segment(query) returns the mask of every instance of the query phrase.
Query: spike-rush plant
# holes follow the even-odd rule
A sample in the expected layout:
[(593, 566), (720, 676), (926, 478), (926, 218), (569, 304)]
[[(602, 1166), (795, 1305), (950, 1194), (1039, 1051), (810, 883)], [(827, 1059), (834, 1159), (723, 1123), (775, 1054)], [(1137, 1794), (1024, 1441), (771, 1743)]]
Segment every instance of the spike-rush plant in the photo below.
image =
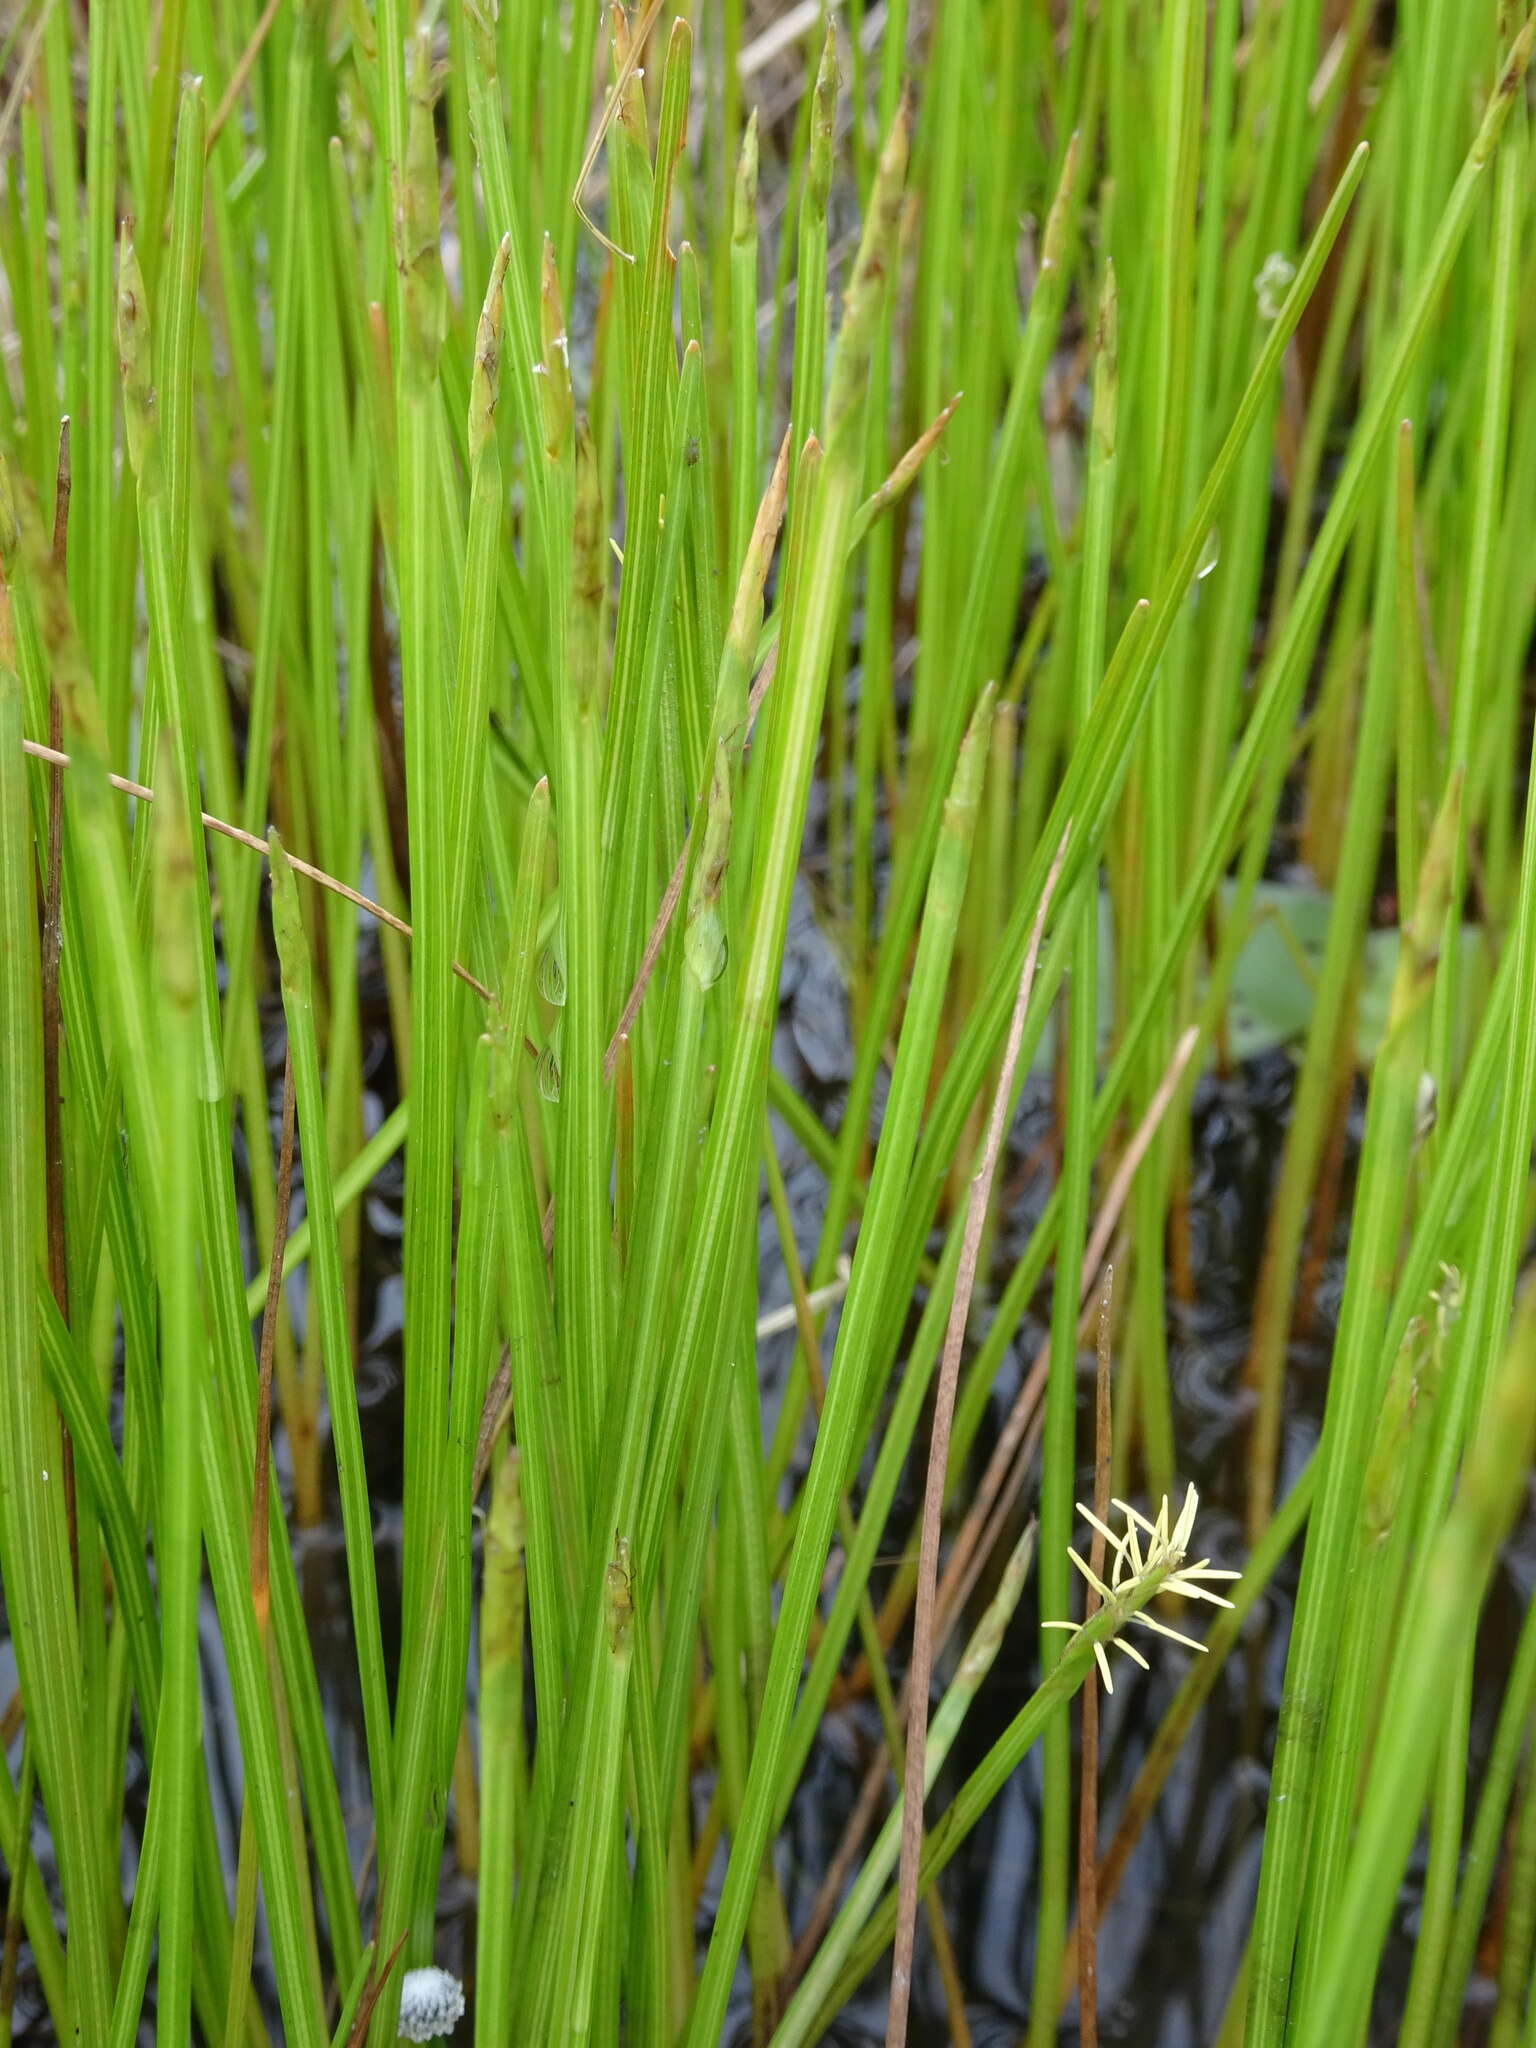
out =
[[(965, 2042), (970, 1936), (947, 1917), (945, 1872), (1025, 1759), (1038, 1792), (1027, 2040), (1094, 2039), (1096, 1925), (1162, 1785), (1287, 1555), (1302, 1562), (1245, 1951), (1208, 1995), (1213, 2040), (1450, 2045), (1474, 1971), (1489, 1973), (1499, 2048), (1536, 2040), (1536, 1621), (1495, 1640), (1481, 1617), (1532, 1474), (1536, 1309), (1517, 1296), (1536, 1124), (1536, 782), (1526, 767), (1536, 575), (1536, 290), (1524, 0), (1124, 0), (853, 0), (824, 19), (747, 0), (623, 11), (515, 0), (17, 0), (0, 33), (0, 1565), (5, 1637), (0, 2026), (19, 2039), (375, 2045), (470, 2026), (478, 2044), (814, 2042), (899, 1959), (888, 2039), (917, 2012)], [(1191, 1222), (1191, 1090), (1229, 1052), (1245, 951), (1299, 863), (1323, 906), (1320, 947), (1282, 954), (1297, 1073), (1255, 1283), (1238, 1475), (1248, 1552), (1190, 1565), (1194, 1495), (1169, 1340), (1201, 1282)], [(387, 1460), (359, 1396), (369, 1251), (360, 1198), (403, 1153), (403, 1425)], [(788, 1881), (785, 1823), (828, 1718), (861, 1701), (883, 1741), (817, 1898)], [(777, 1035), (788, 935), (808, 907), (845, 974), (845, 1085), (813, 1093)], [(1183, 1678), (1099, 1837), (1096, 1685), (1150, 1638)], [(1348, 1245), (1319, 1442), (1303, 1469), (1280, 1457), (1292, 1332), (1317, 1325), (1322, 1250)], [(1017, 1176), (994, 1172), (1029, 1072), (1054, 1118), (1049, 1199), (1005, 1232)], [(299, 1539), (329, 1522), (349, 1628), (312, 1628)], [(1097, 1435), (1077, 1428), (1078, 1347), (1112, 1254)], [(1026, 1675), (983, 1741), (964, 1723), (1011, 1625)], [(761, 1375), (760, 1280), (793, 1303), (788, 1373)], [(1096, 1467), (1083, 1611), (1068, 1552), (1086, 1464)], [(1423, 1897), (1388, 1949), (1402, 1878), (1422, 1837)], [(1150, 1681), (1124, 1666), (1114, 1710), (1152, 1714)], [(341, 1768), (337, 1659), (363, 1755)], [(438, 1931), (447, 1883), (476, 1910)]]

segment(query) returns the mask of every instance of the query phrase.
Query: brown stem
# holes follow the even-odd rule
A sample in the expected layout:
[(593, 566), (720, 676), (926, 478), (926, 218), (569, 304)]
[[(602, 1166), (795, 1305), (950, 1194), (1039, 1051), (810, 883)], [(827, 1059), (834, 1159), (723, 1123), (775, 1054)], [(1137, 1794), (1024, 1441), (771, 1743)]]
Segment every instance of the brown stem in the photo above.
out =
[[(62, 771), (55, 763), (48, 777), (45, 891), (41, 954), (43, 1097), (47, 1255), (51, 1291), (66, 1327), (70, 1320), (65, 1219), (61, 1084), (62, 1016), (59, 983), (61, 944)], [(60, 425), (52, 546), (53, 562), (62, 577), (66, 569), (72, 480), (70, 421), (66, 415)], [(78, 1600), (80, 1573), (74, 1454), (69, 1428), (60, 1416), (61, 1466), (73, 1586)], [(62, 709), (57, 689), (49, 682), (49, 731), (51, 745), (58, 747), (62, 739)]]
[[(1078, 1964), (1080, 2048), (1098, 2048), (1097, 2007), (1097, 1870), (1099, 1707), (1097, 1669), (1090, 1668), (1082, 1689), (1082, 1724), (1078, 1859), (1079, 1924)], [(1110, 1510), (1111, 1429), (1110, 1345), (1113, 1269), (1107, 1267), (1099, 1306), (1095, 1418), (1094, 1513), (1102, 1525)], [(1102, 1528), (1093, 1529), (1089, 1561), (1094, 1579), (1103, 1579), (1106, 1544)], [(1096, 1612), (1101, 1602), (1093, 1584), (1088, 1584), (1084, 1622)]]
[(267, 4), (245, 48), (238, 59), (206, 133), (205, 156), (210, 154), (237, 101), (264, 42), (275, 21), (281, 0), (267, 0)]
[[(953, 1545), (940, 1592), (940, 1613), (950, 1604), (949, 1584), (968, 1564), (973, 1552), (984, 1556), (986, 1545), (979, 1540), (985, 1526), (994, 1542), (1000, 1525), (997, 1514), (1010, 1472), (1019, 1466), (1021, 1448), (1038, 1412), (1049, 1368), (1048, 1339), (1036, 1355), (1021, 1385)], [(1094, 1279), (1104, 1261), (1134, 1176), (1179, 1086), (1200, 1036), (1193, 1025), (1183, 1034), (1107, 1190), (1086, 1249), (1080, 1280), (1080, 1300), (1088, 1305)], [(889, 1645), (901, 1627), (912, 1588), (898, 1587), (880, 1614), (880, 1638)], [(868, 1685), (867, 1667), (860, 1663), (833, 1696), (839, 1704)]]
[[(637, 974), (604, 1056), (603, 1075), (605, 1084), (611, 1083), (621, 1040), (630, 1033), (648, 987), (680, 897), (685, 876), (691, 832), (690, 822), (652, 927)], [(777, 647), (773, 648), (752, 686), (748, 707), (747, 731), (749, 739), (760, 707), (776, 671)]]
[(975, 1280), (978, 1252), (1011, 1099), (1015, 1072), (1047, 914), (1065, 857), (1071, 827), (1069, 821), (1047, 877), (1020, 978), (980, 1169), (971, 1183), (966, 1224), (939, 1373), (925, 1487), (911, 1661), (897, 1922), (886, 2048), (905, 2048), (923, 1828), (924, 1770), (934, 1637), (939, 1537), (959, 1365)]
[[(1355, 1061), (1352, 1033), (1341, 1033), (1333, 1080), (1334, 1099), (1307, 1230), (1298, 1267), (1296, 1299), (1292, 1326), (1295, 1339), (1302, 1342), (1311, 1335), (1317, 1311), (1317, 1297), (1338, 1213), (1347, 1144)], [(1346, 1015), (1354, 1015), (1358, 983), (1346, 1006)]]
[(490, 1381), (482, 1407), (473, 1465), (471, 1500), (477, 1499), (487, 1476), (496, 1439), (511, 1413), (511, 1387), (510, 1350), (504, 1344), (497, 1368)]
[[(409, 940), (414, 936), (411, 925), (380, 904), (333, 876), (293, 854), (289, 855), (290, 866), (298, 873), (357, 906)], [(203, 810), (200, 814), (202, 825), (266, 857), (267, 841)], [(24, 753), (62, 769), (72, 765), (71, 757), (53, 745), (45, 746), (23, 739), (22, 745)], [(112, 788), (146, 802), (154, 800), (156, 791), (129, 778), (110, 773), (105, 777)], [(494, 1000), (494, 993), (458, 962), (453, 962), (452, 971), (470, 989), (488, 1003)]]
[(270, 1446), (273, 1362), (291, 1196), (295, 1108), (291, 1049), (285, 1053), (278, 1183), (267, 1291), (261, 1330), (250, 1555), (250, 1574), (253, 1604), (263, 1639), (266, 1634), (269, 1609), (269, 1516)]
[[(285, 1052), (278, 1179), (267, 1290), (261, 1326), (249, 1565), (252, 1601), (262, 1651), (271, 1671), (269, 1559), (270, 1484), (270, 1445), (273, 1369), (281, 1292), (283, 1256), (287, 1238), (291, 1196), (295, 1107), (291, 1049)], [(248, 1788), (242, 1798), (236, 1884), (237, 1894), (252, 1881), (252, 1861), (256, 1852)], [(244, 1987), (251, 1968), (250, 1944), (239, 1943), (242, 1953), (232, 1957), (230, 2015), (243, 2011)], [(278, 1695), (280, 1726), (286, 1721)]]
[[(988, 1558), (994, 1553), (1031, 1469), (1043, 1419), (1041, 1399), (1049, 1364), (1048, 1343), (1032, 1362), (946, 1562), (936, 1598), (937, 1647), (941, 1648)], [(1101, 1266), (1136, 1171), (1176, 1091), (1200, 1037), (1192, 1026), (1182, 1037), (1111, 1182), (1086, 1249), (1081, 1281), (1084, 1335), (1092, 1325), (1091, 1285)], [(883, 1742), (871, 1759), (854, 1808), (785, 1973), (786, 1989), (791, 1991), (803, 1975), (837, 1906), (847, 1877), (876, 1818), (890, 1760)], [(880, 1612), (879, 1635), (886, 1644), (893, 1641), (906, 1616), (906, 1600), (897, 1596)], [(834, 1696), (845, 1701), (866, 1691), (869, 1683), (868, 1663), (862, 1658)], [(1125, 1255), (1123, 1240), (1117, 1240), (1112, 1263), (1120, 1263)]]
[(28, 41), (21, 53), (4, 105), (0, 110), (0, 159), (4, 156), (6, 142), (18, 110), (25, 98), (55, 0), (45, 0), (31, 29)]
[(856, 1859), (877, 1816), (887, 1776), (890, 1751), (882, 1741), (867, 1767), (855, 1805), (833, 1858), (828, 1865), (807, 1922), (794, 1947), (784, 1978), (785, 2003), (819, 1948), (824, 1933), (841, 1898)]
[[(1127, 1149), (1113, 1175), (1086, 1247), (1080, 1278), (1080, 1301), (1087, 1306), (1096, 1275), (1102, 1266), (1135, 1174), (1166, 1114), (1198, 1040), (1198, 1032), (1191, 1026), (1182, 1036)], [(1037, 1354), (1013, 1404), (955, 1543), (950, 1569), (965, 1559), (998, 1495), (1023, 1434), (1039, 1408), (1049, 1371), (1050, 1349), (1048, 1338)]]
[(388, 1979), (405, 1945), (409, 1929), (401, 1933), (389, 1954), (376, 1974), (370, 1975), (347, 2038), (346, 2048), (359, 2048), (366, 2039), (374, 2010), (382, 1994)]
[[(798, 1336), (806, 1362), (812, 1404), (819, 1425), (825, 1401), (825, 1379), (813, 1305), (794, 1238), (781, 1171), (773, 1145), (771, 1120), (764, 1114), (764, 1167), (792, 1298)], [(970, 2048), (971, 2037), (965, 2015), (963, 1985), (938, 1894), (930, 1892), (925, 1900), (930, 1933), (943, 1984), (953, 2048)], [(814, 1905), (811, 1928), (803, 1934), (776, 1986), (781, 2010), (799, 1979), (841, 1892), (841, 1883), (832, 1886), (830, 1870)], [(890, 1744), (881, 1741), (859, 1801), (870, 1800), (870, 1814), (886, 1782), (891, 1760)], [(853, 1537), (853, 1512), (845, 1495), (839, 1507), (839, 1524), (849, 1545)], [(866, 1634), (866, 1641), (879, 1640), (872, 1626)], [(904, 1692), (892, 1720), (904, 1710)]]
[(615, 258), (633, 265), (636, 259), (611, 239), (588, 213), (584, 204), (584, 191), (601, 149), (603, 141), (617, 112), (625, 88), (637, 70), (647, 37), (661, 10), (662, 0), (649, 0), (644, 16), (630, 34), (621, 55), (616, 44), (615, 54), (620, 58), (617, 75), (609, 91), (602, 114), (582, 160), (571, 202), (580, 219), (593, 235)]
[(0, 2012), (8, 2027), (14, 2007), (23, 1919), (24, 1896), (31, 1865), (31, 1845), (30, 1832), (35, 1790), (35, 1767), (30, 1728), (25, 1737), (17, 1797), (17, 1850), (14, 1860), (5, 1916), (3, 1954), (0, 1958)]

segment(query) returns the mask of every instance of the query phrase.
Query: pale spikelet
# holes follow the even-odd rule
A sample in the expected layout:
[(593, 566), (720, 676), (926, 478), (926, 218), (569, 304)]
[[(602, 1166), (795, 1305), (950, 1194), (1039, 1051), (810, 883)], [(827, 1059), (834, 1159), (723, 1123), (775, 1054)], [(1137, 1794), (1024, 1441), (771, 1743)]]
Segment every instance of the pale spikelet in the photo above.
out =
[[(1170, 1528), (1170, 1503), (1165, 1495), (1155, 1522), (1121, 1499), (1112, 1503), (1125, 1517), (1125, 1528), (1119, 1534), (1079, 1502), (1079, 1513), (1104, 1538), (1112, 1559), (1107, 1585), (1075, 1551), (1068, 1550), (1069, 1559), (1096, 1593), (1103, 1608), (1115, 1611), (1118, 1617), (1107, 1640), (1094, 1642), (1095, 1657), (1107, 1692), (1114, 1690), (1106, 1646), (1107, 1641), (1146, 1670), (1146, 1658), (1119, 1633), (1123, 1628), (1136, 1624), (1202, 1653), (1206, 1646), (1132, 1605), (1150, 1579), (1162, 1591), (1228, 1608), (1233, 1604), (1211, 1589), (1207, 1581), (1238, 1579), (1238, 1572), (1210, 1566), (1208, 1558), (1186, 1563), (1199, 1497), (1191, 1484), (1177, 1519)], [(1085, 1624), (1049, 1620), (1041, 1625), (1077, 1635)]]

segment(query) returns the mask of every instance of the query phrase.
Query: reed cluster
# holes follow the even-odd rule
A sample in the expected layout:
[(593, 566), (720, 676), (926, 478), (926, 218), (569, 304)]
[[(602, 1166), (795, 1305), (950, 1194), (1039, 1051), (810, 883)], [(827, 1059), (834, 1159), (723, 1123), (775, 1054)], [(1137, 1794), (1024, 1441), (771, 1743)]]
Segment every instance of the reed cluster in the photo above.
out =
[[(938, 1880), (1025, 1757), (1040, 1750), (1031, 2048), (1053, 2042), (1134, 1838), (1281, 1559), (1304, 1545), (1257, 1897), (1221, 2041), (1363, 2043), (1382, 1996), (1416, 2048), (1453, 2042), (1501, 1862), (1496, 2043), (1536, 2042), (1536, 1620), (1490, 1680), (1478, 1617), (1532, 1472), (1536, 1301), (1516, 1302), (1536, 1127), (1536, 830), (1529, 680), (1536, 579), (1536, 282), (1526, 76), (1536, 24), (1521, 0), (1259, 0), (849, 0), (833, 17), (739, 0), (608, 12), (522, 0), (19, 0), (0, 44), (0, 1580), (19, 1689), (0, 1784), (8, 1915), (0, 2027), (29, 1971), (60, 2040), (320, 2044), (395, 2040), (405, 1968), (431, 1965), (445, 1857), (477, 1887), (465, 1986), (475, 2042), (661, 2044), (814, 2043), (897, 1940), (891, 2039), (903, 2039), (911, 1958), (963, 2041), (966, 1962)], [(1245, 1365), (1247, 1550), (1105, 1842), (1075, 1931), (1073, 1702), (1138, 1610), (1165, 1633), (1198, 1580), (1190, 1529), (1129, 1514), (1090, 1619), (1038, 1637), (1035, 1684), (968, 1775), (946, 1763), (1015, 1607), (1073, 1624), (1079, 1329), (1115, 1263), (1114, 1426), (1097, 1503), (1184, 1496), (1169, 1321), (1199, 1285), (1189, 1233), (1190, 1099), (1202, 1071), (1233, 1056), (1235, 992), (1279, 863), (1303, 863), (1323, 907), (1316, 955), (1283, 954), (1297, 1070)], [(403, 1480), (399, 1610), (381, 1597), (375, 1499), (358, 1399), (361, 1196), (404, 1152)], [(886, 1745), (811, 1925), (792, 1913), (775, 1844), (828, 1713), (871, 1695)], [(370, 1810), (346, 1812), (294, 1555), (306, 1527), (341, 1521)], [(850, 1072), (833, 1114), (774, 1059), (787, 933), (807, 899), (845, 969)], [(1320, 1442), (1280, 1486), (1288, 1344), (1341, 1215), (1349, 1248)], [(1020, 1257), (998, 1256), (999, 1152), (1032, 1063), (1054, 1074), (1056, 1178)], [(233, 1703), (243, 1796), (237, 1843), (220, 1839), (206, 1765), (207, 1660)], [(759, 1376), (759, 1222), (775, 1231), (797, 1336), (782, 1388)], [(1379, 1981), (1400, 1882), (1423, 1830), (1429, 1857), (1410, 1983)], [(370, 1123), (358, 982), (379, 969), (398, 1096)], [(792, 1158), (821, 1176), (819, 1241), (798, 1244), (784, 1177)], [(1469, 1784), (1474, 1688), (1493, 1684), (1491, 1748)], [(409, 2024), (452, 2011), (453, 1987), (417, 1979)], [(1015, 1369), (1028, 1312), (1050, 1323), (1033, 1370)]]

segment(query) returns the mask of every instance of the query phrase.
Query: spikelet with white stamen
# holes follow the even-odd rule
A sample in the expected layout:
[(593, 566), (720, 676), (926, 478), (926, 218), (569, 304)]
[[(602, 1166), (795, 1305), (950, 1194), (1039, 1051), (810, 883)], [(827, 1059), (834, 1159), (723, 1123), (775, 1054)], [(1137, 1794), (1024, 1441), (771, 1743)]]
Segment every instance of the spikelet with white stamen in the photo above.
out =
[[(1075, 1551), (1068, 1550), (1069, 1559), (1097, 1594), (1104, 1608), (1117, 1610), (1119, 1617), (1107, 1641), (1146, 1670), (1147, 1659), (1118, 1633), (1121, 1628), (1135, 1623), (1202, 1654), (1207, 1646), (1139, 1609), (1132, 1611), (1131, 1600), (1155, 1576), (1162, 1591), (1228, 1608), (1233, 1604), (1203, 1582), (1239, 1578), (1239, 1572), (1212, 1567), (1207, 1559), (1185, 1563), (1199, 1499), (1192, 1484), (1176, 1521), (1170, 1526), (1170, 1503), (1165, 1495), (1154, 1522), (1120, 1498), (1112, 1503), (1125, 1517), (1125, 1529), (1118, 1534), (1080, 1502), (1078, 1511), (1105, 1540), (1113, 1558), (1107, 1585)], [(1105, 1640), (1094, 1643), (1096, 1661), (1107, 1692), (1114, 1690)], [(1084, 1624), (1048, 1620), (1041, 1625), (1077, 1636)]]
[(433, 1966), (407, 1970), (402, 1981), (398, 2037), (415, 2042), (435, 2040), (450, 2034), (466, 2009), (462, 1984), (449, 1971)]

